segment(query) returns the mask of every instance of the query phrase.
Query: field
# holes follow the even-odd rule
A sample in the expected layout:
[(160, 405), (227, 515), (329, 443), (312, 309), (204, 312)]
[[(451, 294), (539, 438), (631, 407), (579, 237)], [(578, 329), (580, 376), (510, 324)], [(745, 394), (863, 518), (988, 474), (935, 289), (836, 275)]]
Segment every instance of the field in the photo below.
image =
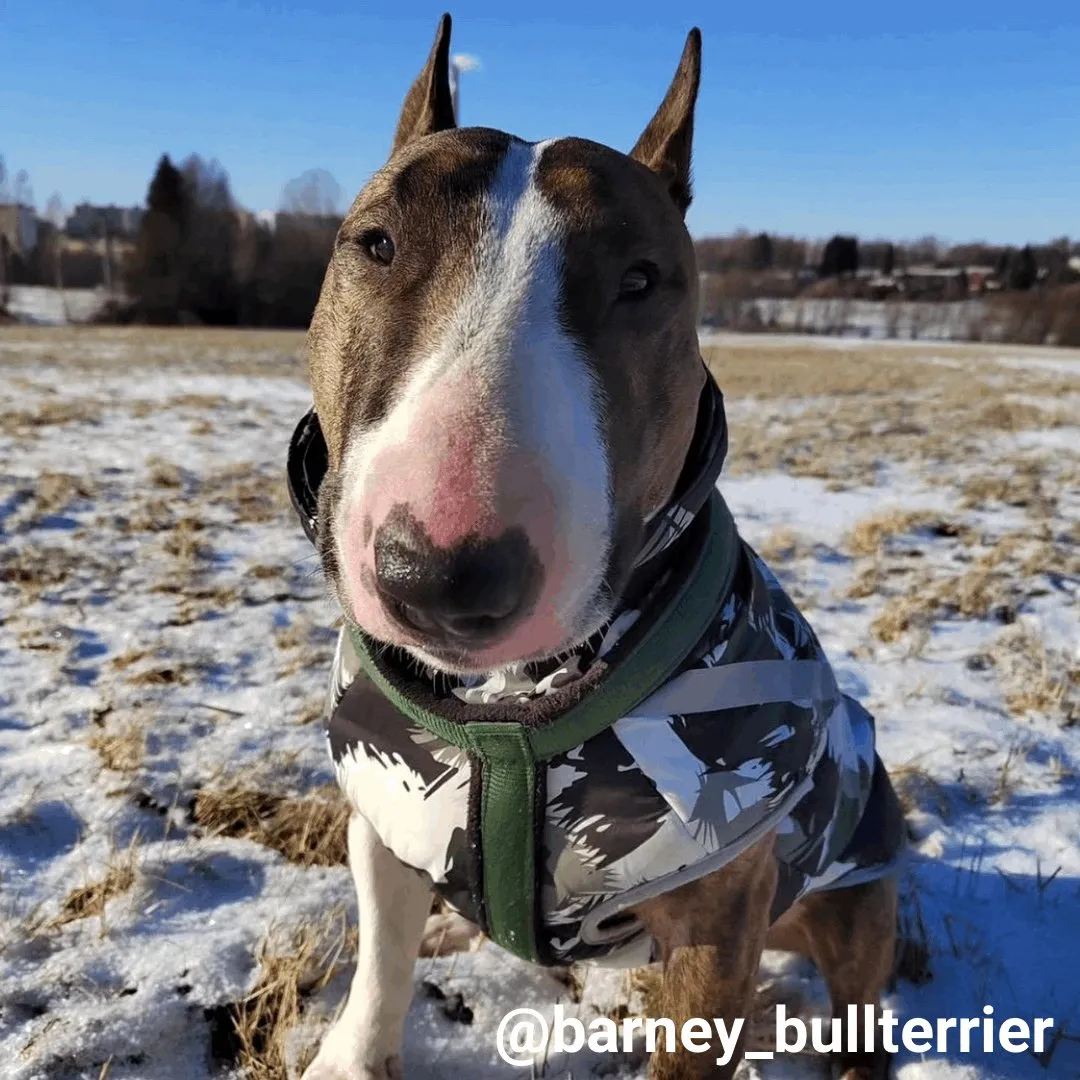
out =
[[(208, 1080), (212, 1077), (282, 1078), (309, 1054), (347, 986), (352, 895), (342, 856), (343, 812), (331, 779), (320, 722), (336, 619), (282, 483), (286, 440), (308, 401), (298, 334), (13, 327), (0, 330), (0, 994), (0, 1074), (7, 1080)], [(903, 882), (909, 949), (890, 1005), (909, 1016), (1053, 1016), (1053, 1040), (1044, 1054), (900, 1057), (899, 1080), (1080, 1078), (1080, 363), (1080, 354), (1002, 346), (715, 337), (705, 349), (727, 398), (732, 447), (721, 485), (745, 536), (764, 554), (814, 623), (845, 687), (877, 714), (880, 748), (903, 796), (915, 852)], [(406, 1074), (460, 1080), (524, 1074), (497, 1061), (493, 1030), (510, 1008), (570, 1003), (583, 1018), (641, 1008), (651, 973), (538, 973), (485, 943), (474, 951), (421, 959), (406, 1051)], [(800, 961), (769, 955), (766, 994), (809, 1016), (824, 1007), (824, 987)], [(537, 1077), (645, 1076), (643, 1056), (585, 1054), (537, 1062)], [(804, 1057), (744, 1068), (743, 1078), (806, 1080), (823, 1075), (821, 1061)]]

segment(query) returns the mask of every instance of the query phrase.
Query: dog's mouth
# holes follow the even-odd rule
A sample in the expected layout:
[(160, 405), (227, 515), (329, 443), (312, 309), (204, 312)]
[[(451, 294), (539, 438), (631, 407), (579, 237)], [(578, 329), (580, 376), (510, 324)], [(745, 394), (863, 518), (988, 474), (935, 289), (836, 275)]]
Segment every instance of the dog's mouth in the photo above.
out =
[[(388, 609), (393, 622), (403, 631), (400, 645), (422, 663), (447, 673), (474, 676), (512, 665), (534, 665), (569, 655), (593, 638), (617, 613), (621, 601), (654, 574), (660, 556), (682, 536), (705, 503), (720, 474), (727, 448), (727, 432), (722, 395), (711, 374), (707, 374), (699, 403), (697, 423), (690, 449), (669, 503), (645, 523), (643, 538), (637, 554), (619, 576), (626, 584), (616, 589), (610, 579), (600, 583), (593, 596), (578, 600), (576, 613), (563, 633), (531, 634), (526, 620), (511, 634), (500, 633), (493, 620), (490, 628), (480, 622), (469, 626), (467, 636), (431, 632), (423, 614), (404, 604)], [(291, 500), (306, 535), (321, 553), (324, 570), (340, 600), (346, 600), (328, 531), (334, 518), (330, 499), (319, 500), (319, 493), (329, 470), (328, 451), (316, 413), (311, 409), (298, 423), (288, 448), (287, 475)], [(343, 602), (341, 607), (349, 617), (350, 606)]]
[(610, 610), (601, 611), (597, 603), (588, 609), (594, 614), (554, 647), (547, 646), (528, 652), (521, 649), (507, 649), (505, 641), (496, 634), (490, 644), (476, 643), (469, 645), (438, 640), (431, 640), (401, 647), (424, 667), (453, 677), (474, 678), (489, 675), (493, 672), (512, 670), (520, 672), (530, 670), (536, 678), (547, 669), (564, 663), (572, 657), (588, 651), (597, 641), (611, 621)]

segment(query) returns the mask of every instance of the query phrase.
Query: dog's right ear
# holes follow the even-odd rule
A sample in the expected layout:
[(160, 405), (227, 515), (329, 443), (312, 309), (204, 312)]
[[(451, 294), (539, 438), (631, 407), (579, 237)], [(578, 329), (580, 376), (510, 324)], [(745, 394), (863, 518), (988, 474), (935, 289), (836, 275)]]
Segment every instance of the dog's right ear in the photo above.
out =
[(425, 66), (410, 89), (405, 99), (393, 142), (392, 153), (416, 139), (426, 135), (456, 127), (449, 77), (449, 57), (451, 30), (451, 16), (445, 13), (441, 18), (432, 50)]
[(660, 175), (680, 212), (685, 215), (692, 199), (691, 178), (691, 154), (693, 134), (694, 112), (701, 75), (701, 31), (695, 27), (688, 34), (678, 68), (662, 103), (629, 155)]

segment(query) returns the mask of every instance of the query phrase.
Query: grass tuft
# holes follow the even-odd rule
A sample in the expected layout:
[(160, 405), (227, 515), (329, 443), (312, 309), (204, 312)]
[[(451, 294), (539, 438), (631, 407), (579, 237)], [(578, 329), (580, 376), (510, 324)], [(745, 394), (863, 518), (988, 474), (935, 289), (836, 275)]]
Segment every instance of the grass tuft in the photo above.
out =
[(347, 831), (349, 808), (337, 785), (328, 785), (307, 796), (287, 796), (234, 785), (204, 789), (195, 796), (192, 811), (194, 821), (212, 834), (248, 838), (277, 851), (289, 861), (304, 867), (345, 865), (347, 861)]

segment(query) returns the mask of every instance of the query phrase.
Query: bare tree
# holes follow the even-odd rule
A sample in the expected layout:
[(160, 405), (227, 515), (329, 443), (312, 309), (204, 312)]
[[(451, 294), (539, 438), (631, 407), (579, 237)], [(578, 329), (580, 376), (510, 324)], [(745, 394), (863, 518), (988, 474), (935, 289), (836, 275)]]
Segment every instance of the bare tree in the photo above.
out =
[(69, 312), (63, 285), (63, 236), (67, 215), (60, 192), (54, 192), (48, 201), (44, 218), (53, 226), (54, 254), (54, 284), (60, 295), (64, 316), (65, 323), (70, 321)]
[(21, 170), (16, 174), (13, 195), (13, 201), (17, 205), (33, 207), (34, 203), (33, 193), (28, 174), (25, 170)]
[[(10, 304), (10, 290), (8, 268), (8, 243), (6, 234), (0, 231), (0, 314), (6, 313)], [(0, 206), (7, 204), (7, 173), (4, 159), (0, 155)]]
[(284, 186), (281, 202), (281, 209), (284, 213), (323, 218), (340, 216), (342, 209), (343, 194), (340, 186), (330, 173), (322, 169), (311, 169), (290, 181)]

